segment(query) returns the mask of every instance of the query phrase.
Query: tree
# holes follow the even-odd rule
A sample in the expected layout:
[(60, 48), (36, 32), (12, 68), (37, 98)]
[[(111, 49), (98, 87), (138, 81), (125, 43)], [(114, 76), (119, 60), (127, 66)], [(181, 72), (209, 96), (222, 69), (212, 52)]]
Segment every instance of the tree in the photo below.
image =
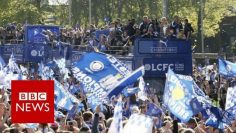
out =
[[(0, 24), (3, 25), (7, 25), (5, 24), (15, 22), (18, 23), (25, 23), (27, 21), (29, 23), (38, 23), (40, 20), (41, 16), (39, 12), (36, 7), (28, 2), (29, 1), (23, 0), (6, 0), (6, 1), (2, 3), (5, 5), (3, 9), (2, 7), (1, 9), (5, 10), (0, 12), (0, 20), (1, 20)], [(26, 5), (28, 6), (25, 6)]]

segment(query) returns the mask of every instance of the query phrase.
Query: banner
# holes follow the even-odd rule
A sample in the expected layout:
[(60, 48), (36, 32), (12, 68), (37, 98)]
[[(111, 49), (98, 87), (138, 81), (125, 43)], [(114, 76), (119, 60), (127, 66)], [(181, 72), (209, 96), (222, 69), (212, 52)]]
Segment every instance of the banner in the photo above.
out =
[(187, 75), (190, 75), (192, 70), (191, 67), (187, 67), (190, 65), (191, 65), (189, 58), (189, 57), (186, 56), (186, 57), (163, 58), (156, 59), (150, 58), (144, 58), (143, 60), (143, 64), (145, 68), (145, 74), (150, 76), (154, 76), (154, 77), (158, 75), (159, 76), (164, 76), (166, 72), (167, 72), (169, 67), (176, 73)]
[(118, 101), (114, 109), (113, 121), (112, 122), (109, 129), (108, 133), (122, 133), (123, 128), (122, 121), (122, 116), (123, 118), (122, 111), (123, 113), (122, 104), (122, 99), (123, 98), (119, 97)]
[[(230, 110), (232, 108), (236, 107), (236, 86), (232, 87), (229, 87), (227, 90), (226, 102), (225, 107), (226, 110)], [(234, 114), (234, 115), (236, 119), (236, 109), (228, 112), (230, 112), (230, 113)]]
[(0, 71), (6, 64), (2, 57), (0, 55)]
[[(213, 106), (209, 109), (211, 113), (209, 118), (206, 120), (206, 124), (207, 126), (211, 126), (219, 129), (224, 129), (226, 125), (227, 125), (231, 124), (231, 120), (232, 121), (235, 119), (233, 115), (230, 112), (229, 114), (229, 109), (227, 110), (222, 110), (221, 108), (215, 107), (213, 107)], [(236, 109), (236, 108), (231, 109), (234, 110)]]
[(46, 56), (47, 52), (46, 52), (48, 48), (47, 49), (47, 45), (43, 44), (34, 44), (25, 46), (26, 47), (25, 52), (25, 61), (35, 62), (39, 62), (43, 61)]
[(165, 73), (166, 73), (169, 67), (171, 67), (175, 73), (187, 75), (191, 75), (192, 73), (192, 56), (191, 43), (190, 41), (174, 39), (163, 40), (157, 39), (138, 38), (135, 40), (134, 53), (134, 61), (133, 65), (135, 69), (143, 65), (145, 66), (145, 77), (152, 78), (160, 77), (161, 78), (165, 77)]
[(235, 77), (236, 75), (236, 63), (232, 63), (232, 62), (221, 59), (218, 59), (219, 67), (219, 74), (220, 74), (227, 77)]
[(92, 53), (88, 53), (81, 56), (79, 61), (73, 63), (72, 66), (72, 71), (74, 75), (75, 78), (81, 82), (84, 86), (84, 92), (85, 92), (88, 99), (88, 103), (90, 104), (92, 108), (95, 108), (95, 106), (101, 104), (104, 99), (108, 96), (108, 98), (110, 98), (114, 95), (118, 95), (123, 89), (129, 85), (130, 85), (137, 81), (138, 78), (143, 75), (142, 69), (139, 69), (131, 73), (127, 67), (117, 59), (110, 55), (101, 53), (91, 52)]
[(156, 104), (152, 103), (148, 103), (147, 107), (148, 105), (148, 111), (147, 109), (146, 115), (151, 116), (160, 117), (163, 111), (162, 110), (160, 106), (159, 108)]
[(16, 62), (20, 62), (20, 63), (24, 62), (24, 53), (25, 49), (24, 44), (12, 44), (8, 45), (5, 45), (1, 46), (2, 50), (2, 52), (0, 53), (5, 62), (7, 62), (9, 59), (12, 53), (14, 53), (14, 56), (16, 60)]
[[(165, 86), (164, 95), (164, 104), (168, 107), (169, 111), (184, 122), (188, 122), (191, 117), (197, 112), (193, 110), (199, 108), (196, 106), (191, 106), (190, 103), (195, 101), (193, 100), (196, 96), (196, 95), (193, 88), (193, 84), (191, 83), (191, 79), (189, 80), (185, 77), (181, 76), (179, 77), (186, 78), (184, 79), (189, 81), (187, 82), (181, 79), (170, 69), (169, 69), (167, 74), (167, 78)], [(197, 105), (199, 104), (197, 103), (191, 103)]]
[(55, 97), (55, 101), (57, 108), (67, 109), (65, 110), (70, 111), (77, 102), (79, 105), (80, 101), (78, 99), (67, 90), (63, 88), (63, 87), (58, 81), (54, 80), (55, 83), (54, 88), (55, 86), (55, 91), (54, 93)]
[(134, 94), (139, 92), (141, 90), (137, 87), (131, 88), (127, 87), (129, 88), (125, 88), (122, 92), (125, 97), (128, 97)]
[(25, 36), (25, 40), (27, 44), (37, 44), (49, 42), (49, 38), (47, 34), (53, 34), (56, 38), (57, 39), (58, 39), (60, 31), (59, 30), (59, 26), (52, 26), (40, 25), (42, 26), (37, 25), (35, 26), (27, 26), (26, 29)]

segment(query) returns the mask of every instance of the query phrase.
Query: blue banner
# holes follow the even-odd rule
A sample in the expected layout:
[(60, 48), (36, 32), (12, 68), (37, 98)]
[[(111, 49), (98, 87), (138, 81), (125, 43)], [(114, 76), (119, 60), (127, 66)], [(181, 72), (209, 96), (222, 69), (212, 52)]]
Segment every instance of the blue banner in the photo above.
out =
[(148, 109), (146, 113), (146, 115), (157, 117), (160, 117), (163, 111), (162, 110), (162, 109), (153, 103), (148, 103)]
[[(206, 124), (207, 126), (211, 126), (219, 129), (224, 129), (226, 125), (227, 125), (231, 124), (231, 120), (232, 121), (236, 118), (233, 116), (234, 115), (228, 112), (230, 110), (222, 110), (221, 108), (215, 107), (214, 108), (213, 106), (209, 109), (211, 113), (209, 118), (206, 120)], [(232, 108), (232, 110), (235, 110), (235, 108)]]
[(220, 74), (227, 77), (235, 77), (236, 75), (236, 63), (233, 63), (229, 61), (221, 59), (218, 59), (219, 67), (219, 74)]
[(134, 94), (139, 92), (141, 90), (137, 87), (133, 87), (135, 88), (125, 88), (122, 93), (124, 93), (122, 94), (126, 97), (128, 97)]
[(188, 84), (183, 80), (179, 79), (179, 77), (170, 69), (169, 69), (167, 74), (167, 78), (165, 86), (164, 95), (164, 104), (168, 107), (169, 111), (184, 122), (188, 122), (189, 120), (196, 112), (193, 112), (193, 111), (190, 105), (190, 101), (195, 97), (194, 92), (194, 90), (192, 86), (191, 84)]
[(6, 64), (2, 57), (1, 56), (0, 54), (0, 68), (5, 66)]
[(92, 53), (88, 53), (81, 56), (79, 61), (73, 63), (72, 66), (72, 70), (74, 74), (74, 77), (78, 79), (84, 86), (84, 92), (85, 92), (88, 99), (88, 102), (92, 108), (94, 108), (98, 105), (102, 103), (107, 96), (109, 98), (114, 95), (118, 95), (123, 89), (129, 85), (133, 84), (143, 73), (142, 73), (138, 70), (132, 73), (128, 69), (124, 64), (112, 56), (107, 54), (91, 52)]
[(24, 62), (24, 52), (25, 48), (24, 44), (8, 44), (10, 45), (5, 45), (1, 46), (2, 50), (1, 50), (2, 52), (0, 54), (6, 63), (8, 61), (12, 53), (14, 53), (14, 56), (16, 60), (16, 62), (20, 62), (20, 63)]
[(144, 58), (143, 60), (143, 64), (145, 67), (145, 75), (152, 76), (152, 77), (157, 76), (161, 76), (163, 77), (167, 71), (169, 67), (174, 70), (175, 73), (187, 75), (191, 75), (192, 71), (192, 67), (188, 67), (191, 66), (191, 60), (190, 62), (189, 57), (184, 57), (182, 58), (161, 58), (157, 59), (149, 58)]
[(74, 104), (78, 103), (79, 104), (80, 102), (76, 97), (71, 94), (68, 90), (64, 89), (64, 88), (60, 82), (59, 82), (55, 80), (54, 79), (55, 86), (54, 84), (55, 95), (54, 93), (55, 97), (55, 101), (56, 105), (57, 108), (61, 108), (66, 110), (69, 111), (73, 108)]
[(140, 67), (130, 74), (127, 74), (126, 77), (125, 77), (116, 84), (114, 84), (114, 89), (111, 89), (108, 93), (108, 97), (111, 98), (113, 96), (117, 96), (122, 90), (130, 85), (134, 84), (138, 79), (144, 75), (144, 67)]
[(164, 78), (169, 66), (170, 67), (171, 67), (175, 73), (187, 75), (191, 75), (192, 73), (192, 56), (191, 43), (192, 42), (183, 40), (175, 39), (170, 39), (166, 40), (154, 39), (139, 38), (135, 40), (134, 53), (134, 68), (137, 68), (143, 65), (145, 66), (145, 77), (149, 78), (153, 77)]
[(59, 26), (54, 26), (38, 25), (36, 26), (28, 26), (26, 27), (25, 38), (25, 43), (28, 44), (38, 44), (45, 43), (45, 44), (50, 41), (48, 36), (49, 34), (54, 36), (54, 37), (58, 39), (58, 38), (60, 34)]
[(33, 44), (31, 45), (26, 45), (25, 48), (26, 46), (25, 55), (25, 61), (35, 62), (39, 62), (43, 61), (46, 56), (47, 52), (46, 52), (48, 49), (47, 45), (41, 44)]
[(135, 43), (139, 46), (135, 48), (138, 48), (137, 52), (140, 54), (182, 54), (191, 53), (191, 46), (190, 41), (182, 40), (172, 40), (174, 39), (166, 40), (150, 39), (146, 39), (141, 38), (137, 39), (136, 39)]

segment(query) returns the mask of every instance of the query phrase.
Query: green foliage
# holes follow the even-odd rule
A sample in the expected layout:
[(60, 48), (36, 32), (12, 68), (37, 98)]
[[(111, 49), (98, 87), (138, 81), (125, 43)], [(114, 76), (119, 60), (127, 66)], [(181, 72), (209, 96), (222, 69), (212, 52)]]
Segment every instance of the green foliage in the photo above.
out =
[(14, 22), (19, 23), (25, 23), (26, 21), (29, 23), (38, 23), (41, 17), (41, 16), (38, 10), (34, 5), (30, 4), (29, 4), (27, 0), (2, 0), (0, 4), (0, 20), (0, 25), (5, 25), (8, 23)]
[[(104, 18), (109, 16), (113, 21), (120, 17), (123, 22), (127, 22), (128, 19), (135, 18), (137, 22), (141, 21), (143, 16), (146, 15), (153, 19), (162, 17), (163, 0), (92, 0), (92, 22), (97, 25), (105, 25)], [(48, 0), (0, 0), (0, 25), (3, 25), (12, 22), (24, 23), (27, 19), (29, 23), (38, 23), (42, 18), (46, 19), (48, 15), (52, 15), (57, 18), (56, 24), (61, 25), (69, 25), (69, 5), (53, 6), (47, 6)], [(233, 15), (228, 9), (229, 6), (236, 7), (236, 0), (204, 0), (204, 36), (209, 37), (215, 36), (219, 30), (219, 24), (224, 16)], [(183, 18), (188, 18), (196, 32), (195, 34), (200, 32), (200, 25), (199, 21), (200, 13), (200, 0), (169, 0), (169, 21), (172, 21), (173, 16), (177, 15)], [(79, 23), (84, 26), (88, 25), (89, 18), (89, 0), (71, 0), (72, 2), (71, 10), (72, 16), (72, 25)]]

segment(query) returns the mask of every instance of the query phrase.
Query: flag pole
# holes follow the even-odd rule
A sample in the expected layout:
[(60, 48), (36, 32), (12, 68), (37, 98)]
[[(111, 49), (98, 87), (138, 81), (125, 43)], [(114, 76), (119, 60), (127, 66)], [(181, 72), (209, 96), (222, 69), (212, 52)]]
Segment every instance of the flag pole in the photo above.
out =
[(218, 81), (217, 94), (217, 101), (219, 97), (221, 101), (222, 96), (220, 92), (222, 92), (218, 90), (221, 89), (219, 90), (223, 89), (221, 87), (221, 78), (220, 73), (218, 77)]

